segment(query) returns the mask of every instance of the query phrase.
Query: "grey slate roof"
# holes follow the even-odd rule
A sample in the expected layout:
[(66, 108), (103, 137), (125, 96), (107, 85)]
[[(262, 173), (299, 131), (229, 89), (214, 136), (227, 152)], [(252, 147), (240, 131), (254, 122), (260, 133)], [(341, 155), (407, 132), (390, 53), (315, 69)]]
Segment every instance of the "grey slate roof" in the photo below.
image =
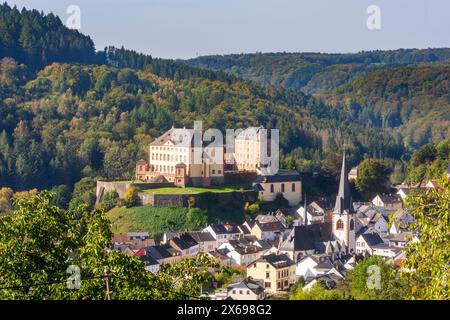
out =
[(254, 293), (258, 295), (264, 292), (264, 288), (257, 282), (251, 279), (251, 278), (247, 278), (243, 280), (235, 283), (230, 284), (227, 288), (228, 292), (231, 290), (236, 289), (248, 289), (252, 291)]
[(217, 234), (229, 234), (240, 233), (240, 231), (236, 225), (232, 224), (213, 224), (211, 225), (210, 225), (213, 231)]
[(331, 240), (331, 230), (332, 226), (331, 223), (325, 222), (327, 223), (319, 223), (315, 224), (307, 225), (294, 226), (291, 232), (283, 243), (281, 249), (284, 250), (295, 251), (299, 251), (316, 250), (316, 244), (319, 242), (325, 242)]
[(291, 172), (280, 172), (276, 174), (272, 175), (259, 175), (254, 182), (255, 185), (259, 183), (267, 183), (286, 182), (290, 182), (301, 181), (300, 175), (298, 172), (294, 171), (289, 171)]
[(265, 262), (271, 265), (275, 268), (277, 269), (282, 268), (284, 268), (288, 266), (295, 265), (295, 262), (290, 259), (286, 254), (282, 254), (278, 255), (274, 254), (271, 254), (263, 256), (262, 257), (252, 263), (252, 264), (258, 262)]
[(383, 243), (383, 242), (382, 238), (377, 234), (379, 233), (365, 233), (361, 235), (367, 244), (371, 247), (378, 244)]
[(177, 237), (172, 238), (171, 241), (176, 244), (176, 246), (182, 250), (185, 250), (195, 246), (198, 245), (198, 244), (192, 236), (187, 233), (184, 233)]
[(189, 235), (197, 242), (215, 241), (214, 237), (208, 232), (190, 232)]

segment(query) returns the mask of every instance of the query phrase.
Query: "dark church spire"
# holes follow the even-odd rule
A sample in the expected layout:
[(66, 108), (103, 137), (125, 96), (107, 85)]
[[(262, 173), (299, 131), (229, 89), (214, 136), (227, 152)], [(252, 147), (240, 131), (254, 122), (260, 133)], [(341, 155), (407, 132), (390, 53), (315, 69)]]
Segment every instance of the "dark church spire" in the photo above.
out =
[(344, 149), (342, 164), (341, 173), (340, 178), (339, 189), (334, 210), (334, 213), (343, 214), (345, 210), (348, 213), (354, 213), (354, 209), (351, 194), (350, 185), (348, 179), (348, 173), (346, 163), (346, 158), (345, 151)]

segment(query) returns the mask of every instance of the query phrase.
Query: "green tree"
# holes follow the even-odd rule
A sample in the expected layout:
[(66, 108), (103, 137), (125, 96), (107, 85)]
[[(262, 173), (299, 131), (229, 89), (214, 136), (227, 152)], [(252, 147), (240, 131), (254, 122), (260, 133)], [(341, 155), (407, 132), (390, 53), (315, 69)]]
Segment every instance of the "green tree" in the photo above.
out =
[(69, 209), (73, 210), (82, 204), (88, 205), (88, 208), (92, 210), (95, 204), (96, 200), (96, 182), (94, 179), (85, 177), (75, 184), (74, 190), (72, 194), (72, 197), (69, 203)]
[(108, 211), (112, 209), (118, 205), (119, 195), (116, 190), (112, 190), (107, 192), (106, 192), (103, 197), (101, 203), (101, 207), (106, 211)]
[(356, 183), (356, 187), (358, 191), (366, 195), (367, 198), (374, 196), (377, 193), (383, 193), (386, 189), (386, 185), (389, 180), (389, 171), (387, 167), (381, 162), (375, 159), (365, 159), (358, 167), (358, 175)]
[(398, 270), (392, 263), (388, 263), (380, 257), (374, 256), (359, 261), (355, 268), (347, 273), (346, 278), (350, 295), (357, 300), (398, 299), (403, 299), (407, 288), (406, 282), (398, 276)]
[[(200, 285), (210, 279), (209, 269), (218, 265), (204, 254), (200, 254), (193, 259), (187, 259), (175, 264), (162, 267), (159, 275), (154, 275), (146, 271), (141, 261), (136, 257), (130, 257), (118, 252), (106, 250), (111, 244), (112, 235), (109, 220), (105, 218), (102, 210), (87, 211), (87, 205), (81, 205), (74, 211), (65, 211), (52, 204), (52, 195), (46, 191), (33, 196), (19, 199), (16, 205), (17, 209), (9, 216), (0, 218), (0, 285), (9, 289), (0, 290), (0, 299), (35, 299), (39, 300), (66, 299), (105, 299), (105, 270), (107, 271), (113, 299), (182, 299), (198, 297)], [(67, 272), (70, 265), (79, 267), (81, 279), (80, 287), (76, 290), (70, 290), (67, 286), (69, 274)]]
[(61, 208), (66, 209), (70, 200), (71, 196), (71, 193), (66, 185), (60, 185), (52, 188), (50, 191), (53, 195), (53, 204)]
[(446, 179), (439, 181), (444, 189), (430, 189), (426, 193), (413, 195), (407, 198), (407, 206), (415, 219), (411, 227), (412, 231), (417, 234), (418, 241), (412, 241), (406, 251), (406, 258), (405, 268), (410, 271), (402, 274), (411, 282), (411, 290), (407, 296), (412, 299), (443, 299), (448, 300), (450, 297), (450, 269), (449, 265), (450, 257), (450, 252), (448, 249), (450, 246), (450, 181)]
[(328, 289), (323, 281), (320, 280), (312, 286), (309, 290), (303, 290), (302, 288), (298, 288), (297, 292), (293, 295), (290, 296), (290, 300), (343, 300), (347, 298), (344, 295), (337, 291), (333, 289)]

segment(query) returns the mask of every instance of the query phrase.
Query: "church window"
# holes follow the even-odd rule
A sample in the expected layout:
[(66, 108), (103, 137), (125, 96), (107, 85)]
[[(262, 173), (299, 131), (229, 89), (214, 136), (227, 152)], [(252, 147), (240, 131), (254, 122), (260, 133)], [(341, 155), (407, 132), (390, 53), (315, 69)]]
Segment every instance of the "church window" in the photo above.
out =
[(340, 218), (336, 223), (336, 229), (339, 230), (343, 230), (344, 228), (344, 224), (342, 220)]

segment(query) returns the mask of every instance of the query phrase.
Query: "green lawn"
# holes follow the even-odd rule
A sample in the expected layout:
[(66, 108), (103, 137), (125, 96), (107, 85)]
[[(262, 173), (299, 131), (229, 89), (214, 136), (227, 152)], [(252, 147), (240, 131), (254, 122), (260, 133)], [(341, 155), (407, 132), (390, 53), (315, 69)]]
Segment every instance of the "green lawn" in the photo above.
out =
[(128, 232), (133, 232), (146, 231), (153, 235), (161, 234), (168, 230), (175, 231), (180, 230), (184, 231), (190, 228), (187, 218), (187, 214), (188, 208), (180, 207), (164, 207), (142, 206), (129, 208), (123, 207), (117, 207), (113, 209), (106, 214), (107, 218), (111, 221), (113, 234), (125, 234)]
[(143, 192), (147, 193), (156, 194), (167, 194), (165, 195), (180, 194), (184, 195), (193, 194), (199, 194), (208, 192), (217, 193), (225, 193), (238, 191), (247, 189), (248, 186), (240, 185), (217, 185), (219, 186), (201, 187), (188, 187), (184, 188), (174, 187), (168, 187), (153, 189), (144, 190)]

